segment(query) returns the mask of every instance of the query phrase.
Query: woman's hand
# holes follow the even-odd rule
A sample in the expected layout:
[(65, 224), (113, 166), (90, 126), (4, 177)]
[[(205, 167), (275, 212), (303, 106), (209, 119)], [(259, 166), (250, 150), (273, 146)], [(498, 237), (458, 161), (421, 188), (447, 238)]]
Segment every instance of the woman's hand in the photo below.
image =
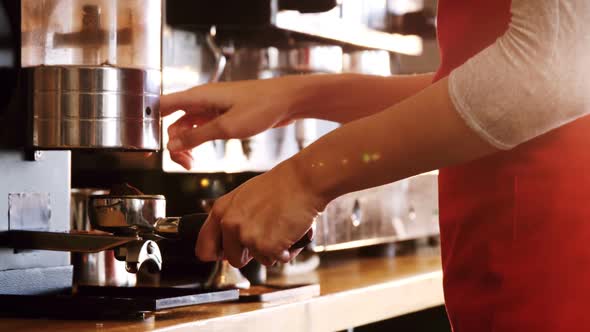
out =
[(185, 115), (168, 128), (169, 140), (168, 146), (172, 159), (187, 169), (191, 169), (192, 159), (189, 150), (205, 142), (216, 139), (247, 138), (255, 135), (267, 129), (288, 124), (293, 118), (293, 94), (288, 79), (276, 79), (274, 80), (246, 81), (218, 83), (199, 86), (185, 91), (162, 96), (160, 107), (162, 115), (166, 116), (179, 110), (185, 111)]
[(253, 258), (268, 267), (278, 261), (287, 262), (298, 254), (300, 250), (289, 252), (289, 248), (307, 233), (318, 213), (325, 205), (300, 179), (295, 167), (287, 161), (268, 172), (252, 179), (216, 201), (206, 222), (201, 229), (196, 246), (196, 254), (202, 261), (210, 261), (225, 258), (235, 267), (242, 267)]
[(218, 83), (199, 86), (183, 92), (162, 96), (160, 108), (163, 117), (181, 109), (187, 113), (169, 128), (170, 141), (168, 145), (172, 158), (186, 168), (190, 168), (192, 160), (189, 150), (207, 141), (215, 139), (246, 138), (270, 128), (285, 125), (298, 118), (314, 118), (346, 123), (374, 114), (418, 92), (431, 84), (433, 74), (386, 77), (352, 74), (337, 74), (335, 75), (296, 75), (258, 81), (243, 81)]

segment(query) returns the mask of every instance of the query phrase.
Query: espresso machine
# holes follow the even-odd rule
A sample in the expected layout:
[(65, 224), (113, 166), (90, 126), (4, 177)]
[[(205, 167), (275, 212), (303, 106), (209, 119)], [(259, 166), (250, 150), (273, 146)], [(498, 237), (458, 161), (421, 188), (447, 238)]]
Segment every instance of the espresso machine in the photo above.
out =
[(70, 258), (72, 253), (94, 253), (109, 250), (124, 264), (128, 273), (145, 273), (146, 286), (158, 285), (156, 278), (166, 255), (178, 256), (177, 251), (186, 249), (186, 256), (195, 260), (193, 246), (200, 227), (207, 214), (170, 218), (165, 216), (165, 198), (158, 195), (145, 195), (129, 186), (122, 186), (103, 195), (93, 196), (88, 209), (96, 232), (75, 232), (71, 230), (72, 153), (129, 152), (155, 152), (161, 149), (161, 122), (159, 108), (161, 89), (161, 51), (163, 4), (161, 0), (2, 0), (0, 4), (0, 72), (2, 76), (2, 95), (0, 101), (0, 271), (0, 312), (7, 313), (50, 316), (62, 313), (71, 315), (102, 314), (132, 315), (173, 307), (238, 298), (237, 290), (205, 291), (194, 287), (182, 290), (163, 287), (131, 288), (75, 288), (72, 282), (74, 270)]
[[(2, 201), (2, 231), (68, 232), (70, 228), (69, 215), (71, 149), (159, 150), (160, 146), (160, 122), (158, 108), (160, 89), (160, 41), (161, 1), (22, 1), (2, 1), (5, 18), (12, 28), (7, 36), (11, 41), (8, 48), (12, 58), (11, 67), (4, 69), (14, 73), (10, 85), (13, 97), (2, 105), (2, 130), (9, 135), (1, 140), (0, 158), (4, 171), (0, 177)], [(55, 252), (2, 249), (0, 289), (5, 293), (30, 294), (67, 287), (71, 282), (72, 269), (68, 252)], [(10, 281), (17, 276), (18, 282)]]
[[(199, 168), (186, 173), (173, 164), (164, 149), (166, 137), (158, 107), (160, 94), (212, 81), (264, 78), (296, 73), (338, 73), (346, 70), (344, 63), (360, 63), (367, 46), (289, 30), (279, 18), (283, 12), (289, 20), (292, 13), (339, 15), (337, 0), (298, 1), (282, 0), (231, 1), (153, 0), (0, 0), (0, 201), (0, 312), (55, 315), (62, 311), (84, 315), (86, 311), (130, 315), (191, 304), (237, 299), (237, 289), (204, 289), (201, 284), (182, 283), (184, 288), (172, 287), (159, 279), (167, 265), (177, 265), (185, 276), (191, 268), (207, 270), (194, 257), (194, 240), (206, 214), (194, 214), (201, 198), (216, 198), (288, 157), (338, 125), (309, 120), (240, 141), (216, 141), (200, 147), (206, 158), (199, 158)], [(406, 182), (377, 190), (351, 194), (333, 203), (318, 221), (315, 241), (305, 238), (296, 244), (320, 252), (433, 234), (436, 177), (430, 176), (425, 184), (417, 188)], [(80, 287), (73, 283), (77, 258), (104, 253), (114, 256), (126, 275), (138, 276), (133, 287)], [(128, 186), (111, 187), (125, 181), (139, 184), (149, 195)], [(422, 206), (403, 203), (413, 192), (416, 200), (427, 203)], [(429, 223), (426, 232), (412, 232), (423, 222)], [(91, 224), (91, 230), (77, 226), (72, 220)], [(386, 225), (388, 234), (380, 231), (378, 224)], [(369, 59), (381, 59), (383, 54), (378, 52)], [(400, 208), (392, 213), (392, 199)], [(337, 229), (329, 225), (346, 225)]]

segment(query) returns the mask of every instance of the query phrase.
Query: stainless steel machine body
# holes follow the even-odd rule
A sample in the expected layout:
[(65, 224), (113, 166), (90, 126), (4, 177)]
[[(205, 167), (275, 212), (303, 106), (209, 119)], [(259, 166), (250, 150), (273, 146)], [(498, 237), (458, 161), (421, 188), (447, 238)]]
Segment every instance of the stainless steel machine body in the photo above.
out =
[(21, 0), (21, 63), (29, 82), (26, 96), (31, 99), (32, 129), (32, 147), (42, 149), (89, 149), (160, 150), (160, 129), (159, 96), (161, 92), (161, 35), (162, 5), (161, 0), (55, 0), (49, 1)]
[[(9, 62), (24, 84), (11, 102), (5, 103), (4, 94), (0, 95), (0, 129), (26, 126), (29, 131), (18, 132), (6, 141), (0, 131), (0, 231), (0, 241), (5, 233), (18, 232), (0, 251), (0, 294), (38, 294), (71, 286), (72, 269), (69, 260), (69, 253), (39, 249), (79, 250), (85, 244), (84, 253), (108, 250), (129, 263), (137, 263), (157, 253), (150, 238), (113, 235), (109, 243), (95, 242), (94, 234), (69, 234), (71, 157), (81, 150), (90, 150), (97, 154), (107, 150), (153, 151), (162, 148), (159, 105), (161, 63), (166, 63), (161, 56), (162, 0), (0, 0), (0, 9), (12, 8), (7, 15), (0, 14), (0, 19), (19, 17), (8, 39), (2, 34), (4, 25), (0, 23), (0, 40), (15, 40)], [(191, 39), (194, 30), (174, 31), (172, 47), (175, 55), (165, 88), (168, 92), (221, 78), (227, 56), (228, 67), (223, 76), (225, 80), (253, 79), (303, 73), (338, 73), (347, 70), (342, 45), (334, 46), (325, 39), (277, 45), (241, 45), (235, 49), (219, 47), (213, 43), (214, 29), (200, 30), (201, 38)], [(385, 241), (393, 241), (431, 234), (431, 228), (423, 232), (416, 220), (426, 220), (430, 228), (436, 214), (432, 193), (433, 177), (415, 189), (413, 179), (343, 197), (332, 203), (318, 222), (316, 242), (311, 247), (318, 251), (336, 249)], [(194, 173), (266, 171), (338, 125), (305, 119), (287, 128), (278, 128), (249, 139), (211, 142), (200, 146), (195, 153), (199, 161)], [(384, 64), (378, 71), (372, 63), (386, 63), (386, 54), (378, 52), (371, 55), (350, 54), (351, 64), (363, 63), (355, 71), (388, 74)], [(164, 153), (164, 171), (179, 172), (180, 168)], [(15, 243), (14, 239), (37, 239), (34, 249)], [(110, 226), (131, 226), (114, 217)], [(139, 229), (146, 224), (139, 219), (131, 225)], [(0, 74), (6, 60), (0, 51)], [(195, 54), (201, 54), (197, 63), (192, 63)], [(195, 1), (185, 1), (185, 5), (202, 3)], [(238, 11), (238, 18), (249, 16)], [(111, 168), (111, 163), (96, 168)], [(191, 12), (191, 20), (200, 13)], [(227, 11), (217, 11), (224, 18)]]
[(128, 196), (106, 195), (98, 195), (89, 197), (88, 207), (90, 219), (93, 229), (110, 232), (141, 231), (148, 232), (153, 230), (156, 221), (160, 218), (166, 217), (166, 201), (164, 196), (158, 195), (138, 195)]
[[(136, 285), (137, 281), (136, 274), (129, 273), (126, 269), (126, 262), (117, 260), (113, 250), (108, 250), (95, 253), (72, 253), (72, 263), (74, 267), (74, 285), (122, 286), (124, 287)], [(108, 194), (108, 190), (96, 188), (89, 188), (85, 189), (72, 189), (71, 204), (71, 223), (72, 231), (87, 232), (93, 232), (90, 222), (88, 204), (88, 200), (91, 195), (103, 195)]]
[[(70, 229), (69, 215), (70, 185), (70, 151), (46, 151), (38, 154), (37, 160), (27, 161), (23, 151), (0, 151), (0, 217), (0, 231), (31, 230), (41, 231), (64, 232)], [(69, 253), (32, 250), (17, 250), (9, 248), (0, 248), (0, 294), (33, 294), (63, 289), (71, 286), (72, 272)]]
[(161, 42), (162, 0), (128, 0), (124, 1), (102, 0), (0, 0), (0, 37), (3, 41), (0, 54), (9, 54), (8, 61), (0, 60), (0, 73), (12, 79), (8, 87), (1, 86), (10, 92), (0, 100), (0, 238), (0, 294), (42, 294), (72, 288), (72, 270), (69, 251), (94, 252), (121, 247), (119, 254), (134, 267), (158, 253), (145, 240), (113, 236), (99, 237), (93, 234), (70, 234), (71, 150), (136, 150), (155, 151), (160, 149)]
[(161, 76), (159, 70), (145, 70), (130, 68), (66, 66), (42, 66), (26, 68), (30, 87), (27, 95), (32, 97), (33, 135), (32, 145), (37, 148), (63, 149), (80, 148), (142, 150), (156, 150), (160, 148), (160, 125), (159, 102), (161, 90)]
[(317, 220), (316, 231), (314, 241), (311, 246), (312, 250), (318, 252), (338, 250), (431, 237), (439, 235), (438, 214), (438, 174), (434, 172), (419, 175), (390, 184), (347, 194), (332, 201)]

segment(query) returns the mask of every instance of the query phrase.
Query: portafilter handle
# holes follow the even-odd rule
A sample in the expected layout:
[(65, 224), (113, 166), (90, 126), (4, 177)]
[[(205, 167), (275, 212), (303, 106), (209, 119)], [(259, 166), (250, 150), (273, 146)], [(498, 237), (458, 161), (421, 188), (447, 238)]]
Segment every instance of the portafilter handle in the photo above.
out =
[[(157, 220), (154, 226), (154, 232), (159, 235), (166, 237), (170, 237), (170, 236), (178, 238), (183, 241), (191, 243), (196, 243), (200, 230), (208, 217), (208, 213), (194, 213), (196, 214), (191, 214), (180, 217), (173, 217), (161, 218)], [(291, 251), (304, 248), (311, 243), (313, 234), (311, 228), (303, 237), (291, 246), (289, 250)]]

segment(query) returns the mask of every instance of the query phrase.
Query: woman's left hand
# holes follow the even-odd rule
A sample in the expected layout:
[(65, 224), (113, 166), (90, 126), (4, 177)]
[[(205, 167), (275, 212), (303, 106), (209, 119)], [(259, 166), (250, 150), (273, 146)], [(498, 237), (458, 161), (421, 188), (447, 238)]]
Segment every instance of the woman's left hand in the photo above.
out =
[(206, 222), (201, 229), (196, 246), (196, 254), (200, 260), (209, 261), (225, 258), (235, 267), (243, 267), (253, 258), (268, 267), (278, 261), (287, 262), (298, 254), (302, 250), (289, 251), (290, 247), (307, 233), (316, 217), (325, 205), (299, 177), (294, 166), (286, 161), (265, 174), (255, 177), (216, 201)]

